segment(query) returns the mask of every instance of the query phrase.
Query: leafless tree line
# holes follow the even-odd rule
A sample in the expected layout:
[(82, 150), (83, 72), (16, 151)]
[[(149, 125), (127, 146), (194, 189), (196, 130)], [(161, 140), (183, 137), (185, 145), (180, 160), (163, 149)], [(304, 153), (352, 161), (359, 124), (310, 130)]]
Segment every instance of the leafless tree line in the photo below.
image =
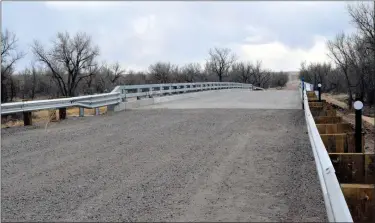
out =
[(85, 33), (76, 33), (73, 37), (68, 33), (58, 33), (52, 42), (52, 47), (47, 48), (38, 41), (34, 41), (31, 47), (34, 58), (30, 65), (20, 72), (15, 72), (15, 65), (17, 61), (24, 57), (25, 53), (17, 50), (17, 40), (16, 35), (7, 30), (1, 35), (2, 43), (1, 84), (2, 93), (1, 102), (7, 102), (22, 99), (27, 100), (39, 98), (69, 97), (79, 95), (109, 92), (117, 85), (124, 85), (180, 82), (227, 81), (233, 81), (253, 84), (265, 88), (270, 87), (285, 86), (289, 76), (281, 72), (274, 72), (263, 68), (261, 61), (255, 63), (238, 61), (236, 55), (227, 48), (214, 48), (209, 50), (208, 57), (203, 67), (198, 63), (190, 63), (180, 67), (169, 62), (158, 62), (149, 66), (148, 70), (135, 72), (124, 68), (118, 62), (111, 64), (97, 62), (100, 51), (98, 46), (94, 44), (90, 36)]
[(312, 63), (308, 65), (302, 62), (300, 75), (304, 77), (306, 81), (311, 82), (316, 85), (320, 82), (323, 86), (323, 90), (327, 92), (344, 93), (348, 93), (348, 105), (351, 109), (354, 100), (361, 100), (371, 107), (375, 102), (375, 13), (374, 15), (375, 2), (361, 2), (348, 5), (347, 9), (353, 24), (357, 31), (352, 34), (340, 33), (332, 40), (328, 41), (327, 46), (329, 51), (328, 55), (331, 59), (333, 63)]

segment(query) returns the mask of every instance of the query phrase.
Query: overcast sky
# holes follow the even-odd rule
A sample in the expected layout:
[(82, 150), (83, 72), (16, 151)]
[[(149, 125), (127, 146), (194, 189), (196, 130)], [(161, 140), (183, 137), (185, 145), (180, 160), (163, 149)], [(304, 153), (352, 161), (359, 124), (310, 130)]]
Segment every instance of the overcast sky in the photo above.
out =
[(2, 29), (8, 29), (16, 34), (19, 40), (19, 48), (28, 53), (26, 57), (18, 63), (18, 69), (25, 68), (34, 57), (30, 51), (30, 45), (34, 39), (39, 40), (47, 45), (59, 31), (67, 31), (71, 33), (83, 31), (91, 35), (93, 40), (100, 48), (100, 61), (114, 62), (118, 61), (127, 68), (137, 69), (146, 69), (149, 64), (159, 61), (169, 61), (173, 63), (180, 64), (191, 62), (203, 62), (207, 57), (208, 49), (212, 47), (229, 47), (237, 54), (240, 60), (262, 60), (265, 67), (275, 70), (293, 71), (299, 69), (301, 61), (327, 61), (326, 41), (333, 38), (336, 34), (343, 31), (349, 32), (353, 29), (346, 11), (346, 2), (337, 1), (333, 2), (290, 2), (263, 1), (217, 2), (210, 1), (206, 2), (185, 1), (179, 2), (97, 2), (45, 2), (2, 2)]

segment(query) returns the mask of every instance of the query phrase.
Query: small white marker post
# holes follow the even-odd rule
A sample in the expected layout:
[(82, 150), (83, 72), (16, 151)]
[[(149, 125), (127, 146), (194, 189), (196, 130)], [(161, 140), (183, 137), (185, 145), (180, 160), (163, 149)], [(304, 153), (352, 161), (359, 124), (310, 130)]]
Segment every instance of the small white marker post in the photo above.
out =
[(355, 114), (355, 142), (356, 148), (355, 148), (358, 153), (362, 152), (362, 112), (363, 104), (360, 100), (354, 102)]
[(318, 87), (318, 99), (320, 103), (321, 101), (321, 88), (322, 86), (319, 82)]

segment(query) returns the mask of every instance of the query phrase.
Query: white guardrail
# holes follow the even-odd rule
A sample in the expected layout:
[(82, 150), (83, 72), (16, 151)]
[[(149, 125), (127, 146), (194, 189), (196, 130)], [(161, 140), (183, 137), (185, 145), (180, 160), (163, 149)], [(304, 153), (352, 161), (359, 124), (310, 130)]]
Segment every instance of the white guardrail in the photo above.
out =
[(183, 93), (200, 91), (236, 88), (245, 88), (253, 90), (256, 89), (263, 89), (258, 87), (254, 87), (250, 84), (246, 84), (230, 82), (199, 82), (195, 83), (182, 83), (160, 84), (138, 85), (128, 85), (118, 86), (110, 93), (84, 96), (58, 99), (42, 100), (19, 102), (1, 104), (1, 115), (3, 115), (21, 112), (27, 112), (48, 109), (55, 109), (71, 107), (94, 108), (111, 105), (115, 105), (127, 100), (127, 98), (137, 97), (138, 99), (142, 97), (148, 97), (168, 95), (178, 93)]
[(314, 120), (312, 114), (310, 110), (306, 91), (313, 91), (313, 85), (305, 82), (305, 87), (303, 93), (303, 101), (304, 105), (306, 122), (309, 136), (314, 156), (316, 166), (322, 190), (327, 213), (329, 222), (353, 222), (353, 220), (348, 207), (335, 173), (335, 170), (333, 166), (328, 153), (318, 131)]

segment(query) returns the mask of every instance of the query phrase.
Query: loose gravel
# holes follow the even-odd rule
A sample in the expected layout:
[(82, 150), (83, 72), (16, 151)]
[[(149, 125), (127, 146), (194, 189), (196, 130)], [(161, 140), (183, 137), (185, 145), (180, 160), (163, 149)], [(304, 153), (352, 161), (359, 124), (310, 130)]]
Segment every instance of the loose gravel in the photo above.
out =
[(74, 118), (58, 123), (53, 123), (46, 129), (39, 127), (2, 129), (2, 171), (2, 204), (1, 211), (2, 221), (300, 221), (327, 221), (322, 195), (316, 171), (302, 110), (199, 109), (177, 110), (152, 109), (154, 110), (134, 110), (96, 117)]

